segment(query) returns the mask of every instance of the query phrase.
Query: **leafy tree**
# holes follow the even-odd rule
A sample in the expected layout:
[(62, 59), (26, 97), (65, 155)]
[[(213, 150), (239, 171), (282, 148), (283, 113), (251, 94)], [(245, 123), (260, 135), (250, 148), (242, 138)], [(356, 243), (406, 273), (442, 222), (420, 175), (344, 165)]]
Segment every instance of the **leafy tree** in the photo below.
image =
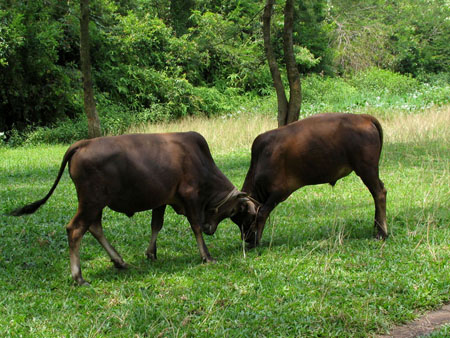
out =
[(77, 93), (74, 85), (78, 80), (76, 65), (69, 61), (64, 65), (59, 62), (59, 57), (66, 45), (65, 43), (68, 32), (66, 25), (70, 20), (70, 10), (67, 4), (49, 0), (48, 2), (38, 1), (9, 1), (0, 3), (0, 65), (0, 130), (8, 130), (13, 127), (24, 128), (32, 123), (43, 125), (50, 124), (65, 116), (74, 116), (79, 103)]
[(388, 25), (393, 25), (394, 29), (391, 38), (392, 48), (392, 52), (394, 56), (394, 63), (393, 68), (399, 72), (417, 75), (421, 73), (429, 73), (448, 72), (450, 68), (450, 45), (449, 41), (450, 33), (450, 3), (446, 0), (429, 0), (425, 1), (415, 0), (404, 1), (396, 2), (391, 5), (390, 9), (398, 14), (395, 21), (390, 16), (386, 20)]
[(177, 35), (178, 36), (185, 34), (190, 26), (190, 21), (191, 11), (194, 4), (194, 0), (170, 0), (170, 15), (173, 28)]
[(333, 74), (334, 70), (332, 66), (334, 55), (334, 51), (330, 45), (330, 39), (334, 26), (327, 21), (327, 17), (329, 10), (329, 2), (324, 0), (302, 0), (294, 2), (298, 5), (294, 7), (294, 24), (293, 31), (294, 47), (298, 66), (301, 73), (316, 72), (318, 73), (323, 72), (329, 74)]
[(423, 73), (448, 71), (450, 64), (450, 45), (447, 40), (450, 35), (450, 3), (445, 0), (399, 0), (395, 1), (381, 0), (370, 0), (362, 2), (355, 0), (332, 0), (328, 19), (335, 27), (332, 41), (336, 52), (336, 65), (342, 71), (356, 71), (374, 66), (392, 69), (404, 73), (416, 75)]

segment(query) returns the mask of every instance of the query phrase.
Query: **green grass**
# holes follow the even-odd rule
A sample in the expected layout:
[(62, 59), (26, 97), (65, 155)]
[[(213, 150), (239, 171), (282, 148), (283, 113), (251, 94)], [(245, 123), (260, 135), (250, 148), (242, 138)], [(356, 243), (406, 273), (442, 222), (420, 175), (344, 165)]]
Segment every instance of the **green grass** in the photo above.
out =
[[(103, 221), (106, 236), (131, 266), (126, 272), (114, 269), (100, 245), (88, 233), (83, 239), (81, 251), (83, 274), (92, 287), (79, 287), (71, 280), (65, 226), (76, 211), (76, 196), (74, 187), (66, 172), (52, 198), (33, 215), (17, 218), (0, 215), (0, 336), (50, 337), (73, 336), (106, 337), (300, 337), (364, 337), (385, 332), (394, 324), (411, 320), (423, 312), (450, 301), (450, 181), (449, 112), (448, 108), (419, 114), (420, 126), (430, 125), (427, 132), (419, 133), (408, 127), (408, 118), (393, 117), (383, 122), (386, 137), (381, 164), (381, 177), (388, 190), (388, 224), (392, 233), (386, 242), (373, 240), (374, 204), (369, 192), (354, 174), (343, 179), (333, 188), (327, 185), (304, 187), (275, 209), (265, 230), (261, 248), (244, 251), (237, 227), (229, 221), (222, 222), (215, 235), (205, 239), (212, 255), (219, 261), (215, 264), (202, 264), (192, 232), (185, 218), (168, 209), (163, 229), (158, 238), (158, 262), (149, 262), (144, 255), (150, 235), (150, 212), (138, 213), (132, 219), (105, 209)], [(55, 179), (66, 146), (44, 145), (24, 148), (0, 148), (0, 214), (44, 196)], [(248, 167), (249, 147), (242, 144), (226, 153), (227, 144), (213, 143), (212, 151), (218, 165), (237, 187), (241, 186)], [(227, 133), (226, 124), (215, 133)]]
[(422, 338), (446, 338), (450, 336), (450, 324), (445, 324), (437, 330), (429, 335), (419, 337)]

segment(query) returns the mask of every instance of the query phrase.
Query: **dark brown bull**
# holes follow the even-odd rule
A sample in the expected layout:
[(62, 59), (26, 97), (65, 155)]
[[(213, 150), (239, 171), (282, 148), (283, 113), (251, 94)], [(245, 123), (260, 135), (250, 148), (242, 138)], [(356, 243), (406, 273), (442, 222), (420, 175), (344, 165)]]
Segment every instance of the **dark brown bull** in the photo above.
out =
[(302, 120), (261, 134), (253, 141), (251, 156), (251, 163), (241, 191), (248, 193), (249, 197), (260, 203), (256, 219), (251, 215), (239, 213), (231, 219), (241, 228), (242, 237), (252, 246), (259, 245), (266, 221), (271, 211), (295, 191), (303, 186), (327, 183), (334, 185), (336, 181), (348, 175), (353, 171), (360, 177), (371, 193), (375, 202), (375, 226), (378, 238), (386, 238), (388, 233), (386, 219), (386, 190), (382, 182), (379, 178), (379, 161), (383, 140), (382, 128), (377, 120), (369, 115), (341, 114), (320, 114)]
[(117, 268), (127, 267), (122, 258), (104, 236), (101, 223), (102, 211), (106, 206), (131, 217), (136, 212), (153, 209), (151, 224), (152, 233), (150, 243), (146, 252), (149, 259), (156, 259), (156, 237), (162, 226), (166, 205), (170, 205), (178, 213), (186, 216), (195, 235), (202, 260), (208, 262), (213, 261), (203, 239), (202, 232), (213, 235), (220, 221), (238, 212), (246, 212), (255, 217), (254, 205), (246, 198), (244, 193), (240, 193), (218, 168), (215, 164), (205, 139), (197, 132), (183, 133), (153, 134), (140, 134), (104, 137), (76, 142), (65, 153), (58, 175), (48, 194), (42, 199), (14, 211), (10, 214), (17, 216), (34, 212), (48, 200), (58, 184), (67, 163), (69, 163), (69, 173), (75, 185), (78, 197), (78, 211), (67, 226), (72, 278), (81, 285), (86, 283), (82, 277), (79, 253), (81, 240), (86, 231), (90, 232), (104, 248)]

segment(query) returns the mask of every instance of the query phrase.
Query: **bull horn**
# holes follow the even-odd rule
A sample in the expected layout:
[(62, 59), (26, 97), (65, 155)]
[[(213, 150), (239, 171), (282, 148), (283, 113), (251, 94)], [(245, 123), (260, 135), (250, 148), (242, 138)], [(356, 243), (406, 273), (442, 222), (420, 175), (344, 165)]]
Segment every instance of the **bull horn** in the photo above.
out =
[(255, 199), (253, 198), (249, 195), (245, 193), (245, 196), (241, 199), (247, 201), (247, 202), (251, 202), (259, 208), (262, 204), (263, 203), (261, 203)]
[(236, 192), (236, 197), (239, 198), (248, 197), (248, 194), (244, 192), (237, 190), (236, 189), (237, 194)]
[[(255, 214), (257, 213), (256, 204), (250, 200), (248, 198), (247, 201), (247, 205), (250, 212), (250, 213)], [(258, 208), (259, 210), (259, 205)]]
[(235, 188), (232, 189), (226, 196), (226, 197), (219, 202), (213, 209), (216, 213), (218, 213), (218, 209), (225, 204), (231, 199), (233, 198), (237, 198), (241, 192)]

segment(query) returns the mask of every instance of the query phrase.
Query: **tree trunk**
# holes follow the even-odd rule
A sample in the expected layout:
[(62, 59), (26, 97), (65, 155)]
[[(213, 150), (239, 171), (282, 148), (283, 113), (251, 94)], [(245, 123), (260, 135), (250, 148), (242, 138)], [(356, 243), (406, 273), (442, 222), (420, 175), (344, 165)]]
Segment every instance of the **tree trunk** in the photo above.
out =
[(283, 47), (290, 92), (286, 124), (293, 122), (298, 120), (300, 111), (302, 98), (301, 93), (301, 86), (299, 73), (295, 59), (293, 47), (293, 15), (294, 11), (293, 0), (287, 0), (285, 5), (284, 18)]
[(277, 62), (273, 49), (271, 41), (271, 19), (273, 8), (274, 0), (267, 0), (266, 5), (264, 9), (263, 16), (263, 32), (264, 44), (265, 52), (277, 96), (278, 108), (278, 126), (286, 125), (286, 121), (288, 112), (288, 103)]
[(81, 67), (83, 79), (84, 95), (84, 107), (88, 122), (88, 137), (91, 138), (101, 136), (100, 120), (97, 113), (95, 104), (91, 72), (90, 48), (89, 29), (89, 0), (80, 0), (81, 19), (80, 22), (80, 51)]
[(270, 24), (275, 0), (267, 0), (263, 15), (263, 32), (265, 53), (267, 58), (277, 96), (278, 108), (278, 125), (279, 127), (298, 120), (301, 106), (301, 87), (300, 78), (294, 55), (293, 44), (293, 15), (294, 11), (293, 0), (287, 0), (284, 13), (285, 16), (284, 21), (283, 44), (284, 55), (289, 84), (290, 92), (289, 102), (287, 99), (283, 83), (282, 82), (280, 73), (271, 42)]

